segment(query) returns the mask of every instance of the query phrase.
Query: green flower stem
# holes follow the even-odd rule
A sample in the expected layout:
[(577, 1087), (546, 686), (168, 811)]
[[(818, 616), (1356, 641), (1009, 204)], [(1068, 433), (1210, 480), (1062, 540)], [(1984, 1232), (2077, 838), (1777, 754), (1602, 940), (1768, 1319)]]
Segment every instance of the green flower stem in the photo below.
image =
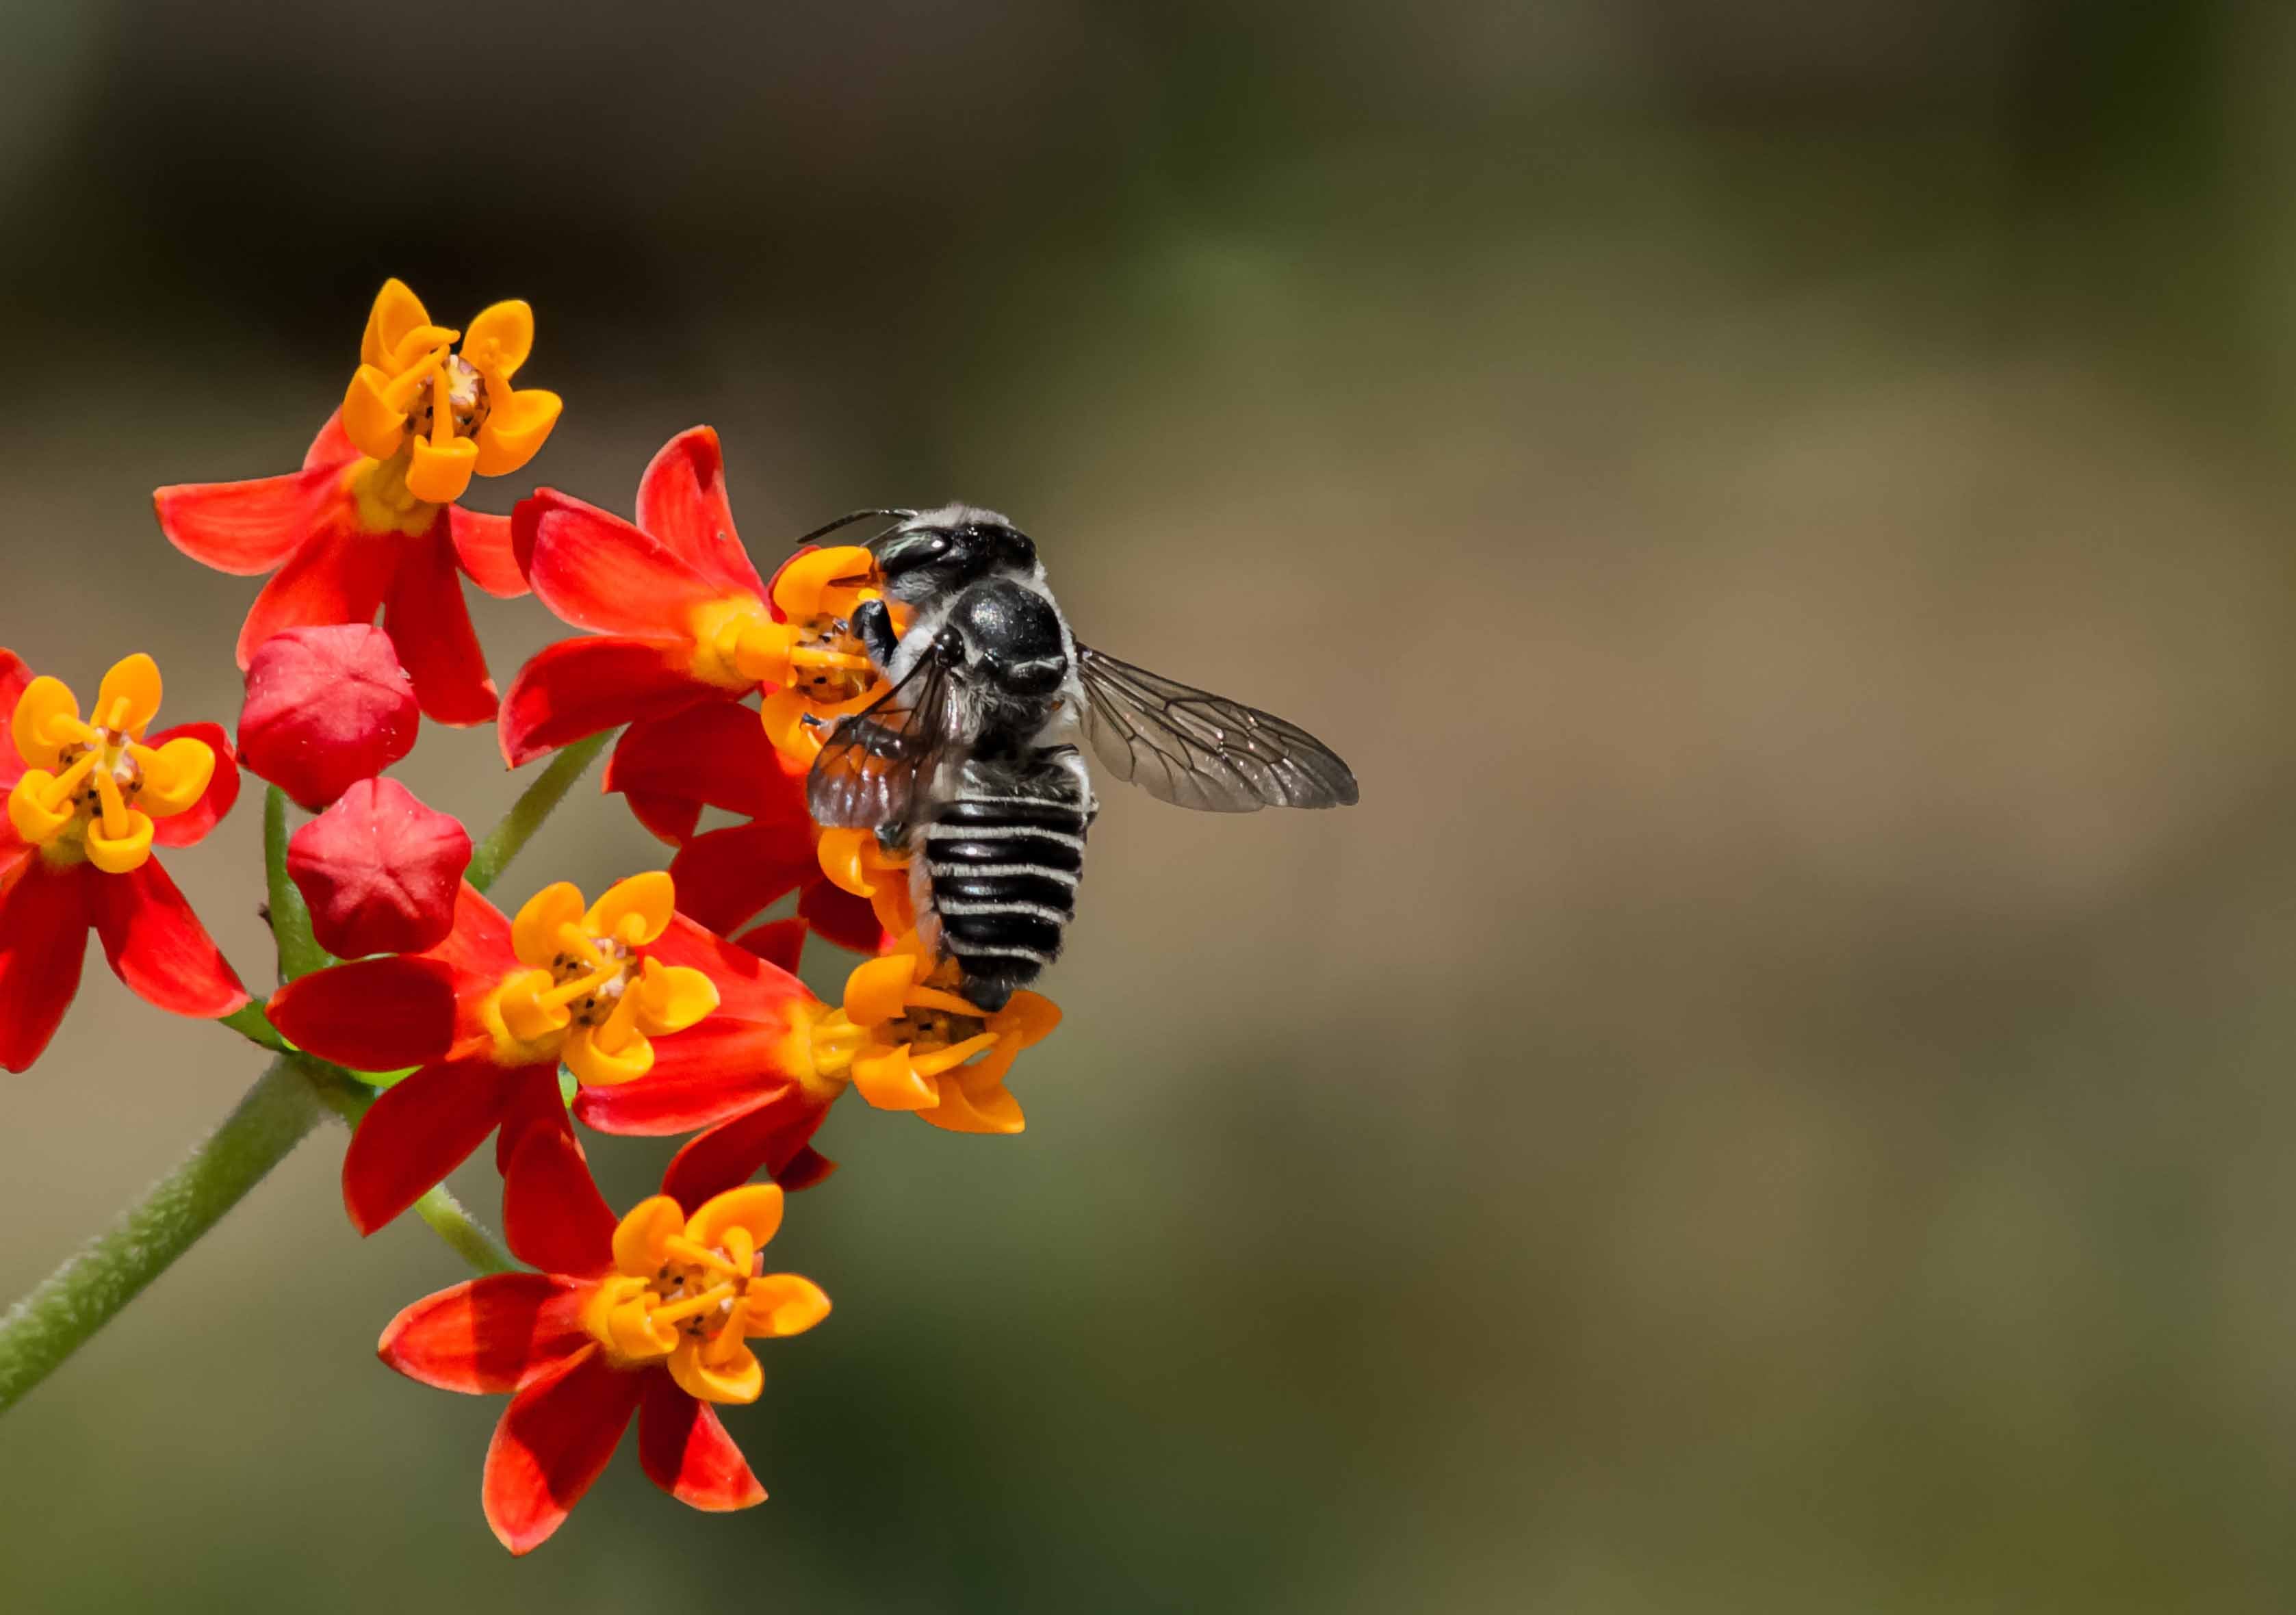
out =
[(218, 1023), (238, 1033), (254, 1044), (282, 1054), (295, 1053), (294, 1049), (270, 1023), (261, 1004), (251, 1002), (238, 1012), (220, 1019)]
[(269, 917), (277, 945), (279, 979), (283, 984), (333, 963), (313, 936), (309, 912), (299, 891), (285, 871), (288, 834), (286, 817), (287, 799), (276, 785), (266, 790), (264, 810), (264, 841)]
[(476, 848), (465, 876), (472, 885), (483, 892), (518, 854), (619, 732), (608, 731), (575, 742), (561, 750), (529, 786), (495, 827)]
[(0, 1317), (0, 1412), (13, 1405), (95, 1332), (234, 1206), (324, 1118), (314, 1086), (285, 1058), (274, 1062), (220, 1126), (175, 1169), (102, 1234)]

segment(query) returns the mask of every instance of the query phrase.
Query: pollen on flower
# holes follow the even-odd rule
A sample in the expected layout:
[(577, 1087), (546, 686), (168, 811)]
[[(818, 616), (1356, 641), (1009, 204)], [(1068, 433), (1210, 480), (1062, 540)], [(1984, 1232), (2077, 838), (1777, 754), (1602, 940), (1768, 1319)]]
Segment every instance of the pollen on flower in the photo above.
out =
[(12, 716), (12, 738), (29, 767), (9, 791), (7, 813), (16, 832), (54, 863), (86, 861), (106, 873), (128, 873), (150, 859), (156, 820), (183, 813), (197, 803), (214, 775), (217, 762), (212, 748), (198, 739), (181, 735), (155, 749), (143, 741), (160, 704), (162, 686), (157, 666), (149, 656), (139, 653), (119, 661), (106, 674), (93, 709), (84, 722), (77, 698), (62, 681), (43, 675), (25, 686)]
[(663, 1194), (642, 1202), (619, 1222), (612, 1239), (615, 1271), (602, 1280), (583, 1308), (583, 1326), (619, 1368), (664, 1365), (679, 1387), (702, 1402), (751, 1403), (762, 1390), (763, 1373), (747, 1339), (792, 1335), (810, 1328), (829, 1312), (830, 1301), (816, 1284), (796, 1275), (763, 1273), (759, 1252), (779, 1228), (783, 1193), (773, 1185), (752, 1185), (718, 1194), (688, 1218), (676, 1200)]
[(543, 889), (522, 908), (512, 925), (512, 947), (523, 969), (512, 972), (488, 997), (483, 1012), (502, 1064), (527, 1064), (555, 1055), (586, 1085), (633, 1081), (652, 1069), (652, 1038), (692, 1027), (718, 1008), (718, 990), (705, 973), (689, 967), (667, 965), (640, 951), (660, 938), (674, 918), (675, 886), (668, 873), (655, 872), (625, 879), (586, 908), (579, 889), (564, 881)]

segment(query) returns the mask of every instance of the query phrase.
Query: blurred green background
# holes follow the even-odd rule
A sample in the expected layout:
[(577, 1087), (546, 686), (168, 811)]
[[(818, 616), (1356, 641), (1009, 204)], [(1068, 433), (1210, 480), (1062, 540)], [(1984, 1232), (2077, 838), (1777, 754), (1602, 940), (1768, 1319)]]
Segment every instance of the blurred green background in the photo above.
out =
[[(0, 62), (0, 642), (84, 687), (130, 648), (162, 658), (172, 718), (236, 713), (230, 640), (253, 589), (176, 555), (149, 517), (154, 485), (288, 470), (347, 380), (373, 289), (400, 274), (450, 323), (502, 295), (538, 308), (533, 380), (569, 403), (531, 477), (625, 511), (651, 451), (685, 425), (716, 423), (754, 553), (856, 504), (982, 501), (1035, 532), (1084, 636), (1307, 723), (1357, 765), (1365, 804), (1336, 816), (1199, 818), (1111, 791), (1058, 997), (1068, 1025), (1018, 1070), (1025, 1137), (961, 1139), (849, 1103), (824, 1135), (846, 1171), (796, 1201), (776, 1250), (836, 1298), (824, 1327), (770, 1350), (764, 1402), (728, 1419), (774, 1498), (737, 1519), (689, 1513), (620, 1461), (555, 1541), (514, 1563), (479, 1516), (479, 1466), (498, 1405), (419, 1389), (372, 1361), (382, 1322), (461, 1270), (419, 1225), (356, 1241), (333, 1188), (340, 1134), (324, 1133), (0, 1427), (0, 1606), (20, 1611), (650, 1608), (667, 1601), (843, 1611), (2283, 1611), (2296, 1602), (2296, 746), (2280, 693), (2296, 670), (2288, 439), (2296, 429), (2296, 12), (2269, 5), (2013, 0), (1488, 0), (346, 8), (17, 3)], [(255, 1075), (250, 1050), (145, 1009), (100, 963), (47, 1061), (10, 1083), (0, 1152), (0, 1295), (20, 1292), (171, 1162)], [(580, 797), (503, 885), (510, 901), (562, 874), (594, 887), (661, 856), (616, 805)], [(262, 973), (256, 815), (168, 863), (252, 982)], [(515, 792), (486, 734), (430, 730), (403, 775), (430, 799), (482, 823)], [(533, 603), (474, 602), (499, 679), (559, 630)], [(666, 1152), (608, 1141), (593, 1152), (615, 1198), (643, 1193)]]

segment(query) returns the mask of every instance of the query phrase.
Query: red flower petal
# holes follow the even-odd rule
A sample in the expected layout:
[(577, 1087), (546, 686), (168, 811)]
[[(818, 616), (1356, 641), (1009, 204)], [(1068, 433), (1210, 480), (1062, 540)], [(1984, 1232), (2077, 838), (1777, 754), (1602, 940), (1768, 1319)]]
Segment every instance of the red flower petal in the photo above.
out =
[(592, 1286), (555, 1273), (511, 1273), (475, 1278), (424, 1298), (402, 1310), (385, 1329), (377, 1348), (382, 1362), (421, 1383), (468, 1395), (513, 1392), (589, 1342), (580, 1315)]
[(721, 933), (733, 930), (773, 903), (820, 875), (811, 835), (762, 820), (706, 832), (686, 842), (668, 868), (676, 884), (680, 909), (706, 928)]
[(641, 791), (624, 792), (624, 801), (642, 826), (665, 844), (674, 847), (691, 838), (697, 830), (703, 805), (698, 801)]
[(12, 886), (29, 868), (36, 852), (35, 848), (22, 842), (11, 827), (0, 827), (0, 903), (4, 903)]
[(351, 440), (342, 425), (340, 408), (331, 414), (309, 446), (303, 462), (303, 470), (328, 467), (340, 471), (348, 470), (350, 463), (365, 456)]
[(88, 881), (102, 878), (87, 865), (53, 870), (35, 856), (0, 900), (0, 1066), (16, 1073), (29, 1069), (47, 1045), (78, 987), (92, 916)]
[(503, 1217), (505, 1242), (520, 1259), (546, 1271), (586, 1277), (603, 1274), (613, 1267), (612, 1241), (618, 1221), (597, 1190), (578, 1143), (566, 1130), (530, 1129), (512, 1154), (504, 1175)]
[(699, 1205), (717, 1194), (748, 1182), (763, 1168), (785, 1191), (795, 1192), (815, 1185), (834, 1171), (837, 1165), (811, 1148), (808, 1142), (827, 1114), (827, 1107), (799, 1096), (761, 1107), (698, 1135), (679, 1150), (664, 1174), (663, 1191), (685, 1204)]
[(360, 1124), (346, 1153), (341, 1177), (345, 1203), (354, 1226), (365, 1234), (390, 1222), (469, 1157), (502, 1120), (520, 1082), (539, 1074), (554, 1084), (554, 1068), (505, 1068), (481, 1058), (430, 1063), (381, 1094)]
[(805, 831), (809, 857), (810, 835), (804, 775), (785, 770), (753, 709), (730, 700), (700, 704), (669, 717), (635, 724), (617, 744), (605, 771), (603, 790), (665, 798), (681, 797), (696, 803)]
[(563, 1366), (529, 1384), (514, 1397), (497, 1425), (486, 1461), (482, 1491), (486, 1516), (497, 1538), (514, 1554), (527, 1554), (553, 1534), (605, 1467), (633, 1415), (646, 1376), (659, 1370), (621, 1371), (611, 1366), (602, 1352), (593, 1349), (571, 1357)]
[[(770, 1102), (795, 1086), (775, 1077), (751, 1060), (734, 1069), (722, 1069), (706, 1065), (667, 1079), (657, 1071), (634, 1083), (585, 1086), (575, 1096), (573, 1115), (595, 1131), (619, 1136), (669, 1136), (709, 1127)], [(701, 1035), (698, 1027), (659, 1044), (660, 1048)]]
[(315, 971), (280, 988), (266, 1005), (271, 1022), (295, 1045), (320, 1057), (360, 1071), (388, 1071), (444, 1060), (451, 1047), (455, 1019), (455, 975), (447, 965), (434, 958), (393, 956), (357, 962)]
[(517, 598), (529, 592), (520, 566), (513, 544), (510, 517), (472, 512), (457, 504), (447, 508), (450, 537), (461, 569), (483, 592), (498, 598)]
[(642, 478), (636, 500), (636, 525), (731, 592), (745, 592), (763, 598), (764, 586), (738, 537), (726, 489), (720, 445), (714, 429), (700, 425), (675, 437), (652, 458)]
[(798, 913), (814, 931), (839, 947), (872, 955), (882, 952), (889, 939), (868, 900), (846, 891), (824, 878), (809, 885), (800, 896)]
[(181, 552), (205, 565), (232, 575), (257, 575), (276, 568), (331, 521), (341, 503), (340, 466), (321, 466), (294, 473), (250, 480), (165, 487), (154, 491), (154, 508), (163, 534)]
[(95, 875), (89, 898), (94, 922), (111, 969), (130, 989), (157, 1007), (190, 1017), (211, 1019), (232, 1013), (250, 1001), (239, 979), (161, 865), (154, 859), (128, 873)]
[(329, 952), (346, 959), (378, 953), (416, 954), (444, 942), (451, 929), (463, 872), (472, 859), (472, 841), (457, 820), (427, 807), (394, 779), (366, 779), (352, 784), (332, 808), (296, 830), (287, 848), (286, 869), (309, 906), (315, 936)]
[(242, 670), (250, 665), (254, 651), (273, 635), (291, 628), (317, 624), (371, 622), (380, 609), (397, 565), (402, 535), (359, 532), (355, 510), (345, 496), (307, 541), (291, 554), (259, 593), (238, 636), (237, 660)]
[(725, 692), (692, 677), (683, 648), (674, 642), (616, 636), (570, 639), (547, 646), (521, 669), (502, 705), (500, 742), (505, 761), (513, 768), (579, 738), (641, 718), (667, 717), (699, 701), (723, 700)]
[[(693, 1030), (721, 1021), (756, 1021), (777, 1032), (787, 1028), (800, 1007), (816, 1002), (803, 982), (750, 951), (733, 945), (681, 914), (646, 952), (666, 964), (693, 967), (709, 975), (719, 989), (720, 1008)], [(677, 1040), (665, 1040), (658, 1049), (656, 1070), (660, 1069), (660, 1059)]]
[(645, 1374), (639, 1419), (639, 1455), (643, 1470), (662, 1490), (694, 1508), (726, 1513), (765, 1502), (767, 1494), (712, 1408), (680, 1389), (668, 1373)]
[(458, 1000), (481, 996), (510, 971), (521, 967), (513, 950), (510, 921), (466, 881), (458, 887), (452, 929), (445, 940), (428, 951), (426, 956), (444, 962), (455, 972)]
[(693, 610), (731, 593), (723, 580), (708, 576), (667, 545), (618, 517), (550, 489), (544, 489), (517, 505), (512, 518), (522, 566), (536, 594), (553, 612), (571, 624), (600, 632), (686, 640)]
[(552, 1135), (574, 1143), (573, 1127), (555, 1070), (548, 1080), (529, 1079), (516, 1083), (496, 1137), (496, 1167), (497, 1176), (506, 1176), (515, 1152), (537, 1132)]
[(792, 974), (799, 970), (809, 926), (802, 917), (764, 922), (732, 939), (734, 945)]
[(459, 727), (490, 722), (496, 713), (497, 697), (463, 597), (453, 546), (443, 515), (422, 537), (401, 540), (403, 551), (384, 607), (384, 624), (411, 678), (423, 713), (437, 722)]
[(149, 734), (146, 743), (156, 749), (176, 738), (193, 738), (207, 745), (215, 757), (215, 770), (201, 799), (183, 813), (154, 820), (154, 844), (164, 847), (185, 847), (200, 841), (235, 805), (241, 788), (240, 772), (230, 738), (219, 725), (192, 721)]
[(14, 785), (27, 767), (16, 750), (6, 723), (32, 676), (29, 668), (11, 651), (0, 648), (0, 794)]

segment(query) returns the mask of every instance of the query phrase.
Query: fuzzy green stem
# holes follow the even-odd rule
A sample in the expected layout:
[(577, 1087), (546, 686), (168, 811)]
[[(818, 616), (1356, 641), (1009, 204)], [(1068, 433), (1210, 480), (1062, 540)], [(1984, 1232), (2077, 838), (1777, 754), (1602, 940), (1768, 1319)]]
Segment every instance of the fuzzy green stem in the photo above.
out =
[(208, 1231), (307, 1135), (325, 1114), (312, 1086), (288, 1060), (275, 1061), (212, 1135), (108, 1229), (0, 1317), (0, 1412), (20, 1400)]
[(529, 786), (475, 850), (465, 877), (475, 889), (485, 891), (529, 841), (618, 732), (608, 731), (575, 742), (561, 750)]

